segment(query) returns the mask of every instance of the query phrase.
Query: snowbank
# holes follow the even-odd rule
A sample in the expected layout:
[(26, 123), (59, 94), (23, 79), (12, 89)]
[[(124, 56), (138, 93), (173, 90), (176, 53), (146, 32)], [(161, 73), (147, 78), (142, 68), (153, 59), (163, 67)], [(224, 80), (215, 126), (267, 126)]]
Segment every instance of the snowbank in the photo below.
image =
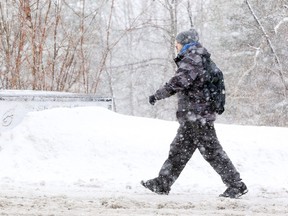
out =
[[(216, 124), (216, 128), (221, 144), (241, 174), (243, 179), (249, 188), (249, 193), (240, 200), (242, 207), (228, 208), (240, 201), (223, 200), (217, 197), (225, 188), (219, 177), (197, 151), (171, 190), (171, 194), (165, 197), (154, 195), (140, 186), (140, 180), (155, 177), (167, 156), (170, 144), (179, 125), (175, 122), (120, 115), (103, 108), (93, 107), (82, 107), (78, 108), (58, 108), (36, 112), (30, 112), (18, 126), (11, 130), (0, 133), (0, 185), (5, 194), (25, 194), (30, 198), (51, 194), (57, 196), (64, 195), (68, 197), (58, 197), (59, 200), (68, 198), (77, 204), (80, 196), (82, 204), (88, 199), (96, 200), (102, 204), (94, 206), (97, 210), (101, 209), (109, 215), (128, 215), (130, 207), (141, 215), (152, 215), (160, 209), (166, 209), (165, 214), (180, 215), (187, 215), (187, 212), (205, 211), (196, 215), (209, 215), (209, 211), (219, 211), (228, 215), (268, 215), (276, 212), (279, 215), (288, 213), (288, 175), (286, 166), (288, 165), (288, 145), (287, 140), (288, 128), (254, 127)], [(127, 209), (116, 214), (114, 209)], [(43, 209), (36, 212), (37, 214), (45, 212)], [(3, 203), (3, 209), (8, 212)], [(71, 211), (66, 215), (73, 215)], [(221, 205), (227, 206), (221, 209)], [(265, 208), (269, 210), (261, 212)], [(211, 207), (207, 207), (207, 202)], [(87, 211), (84, 215), (89, 215)]]

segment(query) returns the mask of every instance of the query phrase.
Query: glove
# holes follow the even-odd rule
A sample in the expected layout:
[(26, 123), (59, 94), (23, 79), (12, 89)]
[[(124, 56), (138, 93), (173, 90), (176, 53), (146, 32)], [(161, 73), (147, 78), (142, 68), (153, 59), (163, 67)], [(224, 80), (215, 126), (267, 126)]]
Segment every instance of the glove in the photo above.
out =
[(152, 106), (153, 105), (155, 104), (157, 99), (156, 98), (153, 94), (152, 96), (149, 96), (149, 102)]
[(223, 107), (219, 108), (217, 108), (216, 111), (217, 114), (221, 115), (225, 110), (225, 108)]

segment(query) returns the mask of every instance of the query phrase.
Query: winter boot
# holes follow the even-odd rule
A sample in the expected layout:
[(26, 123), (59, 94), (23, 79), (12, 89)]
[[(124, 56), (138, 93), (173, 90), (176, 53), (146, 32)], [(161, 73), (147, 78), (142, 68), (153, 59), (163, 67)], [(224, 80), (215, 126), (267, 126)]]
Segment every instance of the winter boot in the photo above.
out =
[(160, 195), (168, 195), (170, 190), (171, 189), (164, 189), (163, 185), (160, 184), (157, 178), (154, 179), (153, 179), (146, 181), (146, 182), (142, 180), (141, 183), (143, 186), (151, 191)]
[(247, 193), (248, 191), (247, 187), (243, 182), (239, 182), (241, 183), (238, 183), (238, 185), (231, 185), (224, 191), (225, 192), (219, 195), (221, 197), (235, 198), (238, 198), (243, 195)]

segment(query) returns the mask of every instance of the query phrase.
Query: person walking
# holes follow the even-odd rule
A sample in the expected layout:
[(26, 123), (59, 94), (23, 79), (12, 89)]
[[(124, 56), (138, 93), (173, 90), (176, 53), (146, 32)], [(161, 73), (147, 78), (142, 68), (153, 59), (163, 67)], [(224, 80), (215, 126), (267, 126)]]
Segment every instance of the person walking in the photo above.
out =
[(204, 76), (205, 72), (203, 60), (210, 58), (210, 54), (199, 42), (199, 37), (195, 28), (188, 31), (180, 32), (176, 37), (176, 48), (178, 52), (175, 62), (178, 68), (174, 76), (162, 87), (149, 97), (149, 103), (153, 105), (159, 100), (164, 99), (176, 94), (178, 98), (178, 108), (176, 116), (180, 126), (175, 137), (170, 146), (169, 156), (162, 166), (158, 175), (156, 178), (140, 182), (144, 187), (160, 195), (168, 195), (173, 185), (197, 148), (203, 157), (220, 176), (227, 189), (219, 196), (224, 197), (237, 198), (248, 192), (247, 186), (243, 183), (239, 173), (223, 149), (218, 140), (214, 126), (214, 122), (216, 119), (216, 113), (215, 109), (207, 98), (207, 89)]

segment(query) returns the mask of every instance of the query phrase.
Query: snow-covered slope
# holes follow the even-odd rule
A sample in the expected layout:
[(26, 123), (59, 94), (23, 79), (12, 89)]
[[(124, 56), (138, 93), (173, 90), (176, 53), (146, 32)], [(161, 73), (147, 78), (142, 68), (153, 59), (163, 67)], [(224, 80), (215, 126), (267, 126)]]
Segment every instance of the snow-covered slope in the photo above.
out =
[[(93, 197), (93, 193), (98, 193), (97, 200), (115, 193), (121, 194), (126, 209), (134, 205), (140, 205), (140, 209), (150, 204), (152, 198), (156, 203), (164, 199), (167, 205), (173, 203), (174, 207), (178, 205), (178, 210), (172, 211), (172, 215), (182, 215), (180, 203), (186, 203), (191, 200), (202, 202), (207, 199), (212, 204), (211, 211), (224, 201), (216, 196), (226, 189), (219, 177), (197, 151), (173, 187), (170, 195), (166, 197), (155, 195), (141, 187), (140, 180), (156, 177), (161, 166), (168, 154), (169, 146), (175, 135), (178, 127), (177, 122), (173, 122), (121, 115), (105, 109), (96, 107), (83, 107), (81, 108), (60, 108), (28, 113), (22, 122), (16, 127), (9, 131), (0, 132), (0, 182), (1, 188), (9, 188), (5, 193), (12, 193), (17, 191), (30, 191), (30, 199), (35, 188), (45, 194), (53, 191), (54, 195), (65, 193), (68, 197), (75, 196)], [(278, 215), (288, 213), (288, 174), (287, 170), (288, 160), (288, 144), (287, 140), (288, 128), (254, 127), (216, 124), (216, 128), (220, 142), (241, 174), (249, 189), (249, 193), (240, 200), (250, 207), (249, 213), (235, 209), (227, 212), (231, 215), (239, 211), (246, 215), (267, 215), (271, 212), (276, 211), (269, 208), (278, 209)], [(254, 211), (255, 206), (268, 208), (266, 212)], [(273, 207), (269, 200), (270, 196), (276, 203)], [(201, 210), (207, 213), (207, 206)], [(146, 211), (142, 210), (139, 214), (144, 215)], [(151, 209), (160, 207), (151, 205)], [(111, 197), (106, 200), (108, 204)], [(190, 206), (191, 211), (196, 210)]]

